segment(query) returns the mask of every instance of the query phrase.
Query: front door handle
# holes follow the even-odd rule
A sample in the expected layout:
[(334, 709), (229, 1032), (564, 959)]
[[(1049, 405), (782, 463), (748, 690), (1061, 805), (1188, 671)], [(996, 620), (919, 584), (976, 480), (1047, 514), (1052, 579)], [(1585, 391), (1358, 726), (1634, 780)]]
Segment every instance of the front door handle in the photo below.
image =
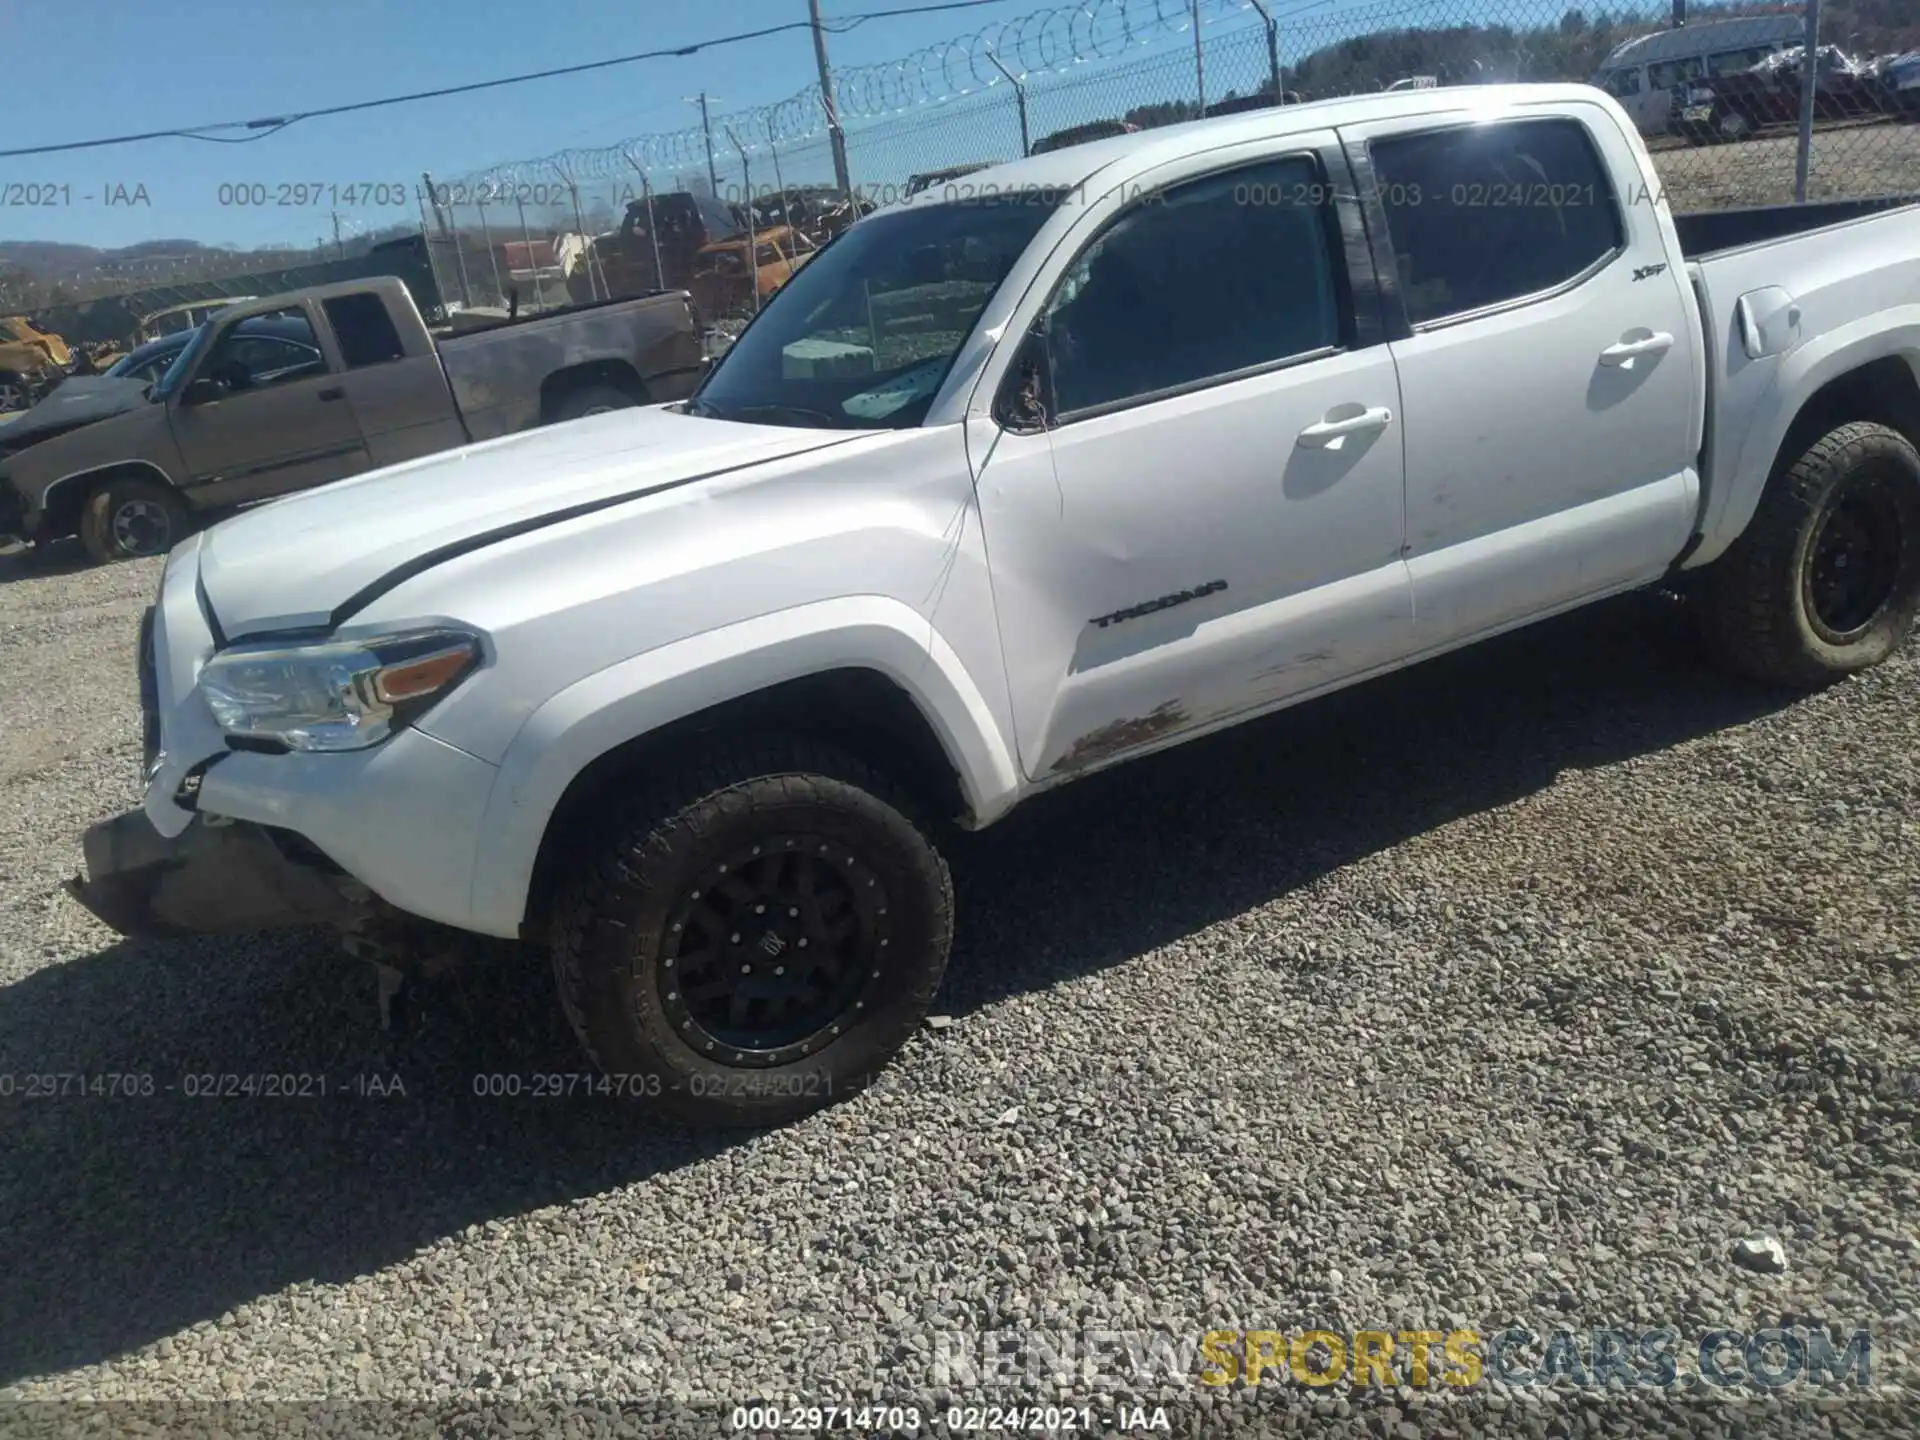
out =
[(1307, 427), (1299, 433), (1297, 443), (1304, 448), (1339, 448), (1346, 437), (1357, 434), (1374, 433), (1384, 430), (1392, 421), (1392, 413), (1387, 407), (1369, 407), (1340, 418), (1328, 418)]
[(343, 387), (330, 387), (317, 391), (317, 399), (323, 402), (334, 401), (344, 398), (345, 392)]
[(1661, 355), (1671, 349), (1674, 343), (1674, 335), (1664, 332), (1650, 334), (1636, 340), (1624, 340), (1609, 347), (1601, 352), (1599, 359), (1603, 366), (1618, 368), (1628, 368), (1637, 358)]

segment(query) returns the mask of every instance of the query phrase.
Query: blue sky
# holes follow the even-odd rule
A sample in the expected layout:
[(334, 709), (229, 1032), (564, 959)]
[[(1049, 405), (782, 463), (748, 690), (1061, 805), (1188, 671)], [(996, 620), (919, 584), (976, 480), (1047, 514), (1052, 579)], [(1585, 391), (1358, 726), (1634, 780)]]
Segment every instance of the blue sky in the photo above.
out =
[[(270, 115), (688, 43), (807, 16), (804, 0), (197, 0), (16, 0), (0, 6), (0, 53), (49, 83), (44, 103), (11, 107), (6, 148)], [(786, 98), (814, 75), (811, 39), (800, 30), (719, 50), (342, 117), (310, 120), (253, 143), (232, 145), (169, 138), (93, 151), (0, 160), (0, 197), (9, 185), (39, 185), (57, 204), (0, 206), (0, 238), (63, 240), (109, 246), (162, 237), (240, 244), (305, 243), (332, 231), (331, 205), (254, 208), (220, 204), (221, 186), (293, 184), (406, 187), (402, 204), (364, 204), (342, 213), (346, 232), (419, 217), (412, 193), (424, 169), (443, 179), (483, 166), (693, 124), (698, 112), (681, 98), (708, 89), (723, 109)], [(880, 61), (1040, 7), (1043, 0), (994, 0), (973, 10), (871, 21), (830, 41), (835, 68)], [(924, 0), (823, 0), (826, 17), (910, 5)], [(142, 189), (146, 204), (108, 203)]]

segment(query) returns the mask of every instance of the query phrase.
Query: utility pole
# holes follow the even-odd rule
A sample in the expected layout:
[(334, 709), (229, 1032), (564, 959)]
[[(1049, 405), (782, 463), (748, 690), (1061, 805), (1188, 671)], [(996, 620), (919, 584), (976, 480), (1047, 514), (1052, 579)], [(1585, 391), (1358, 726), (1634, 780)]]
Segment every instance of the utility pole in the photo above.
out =
[(1194, 39), (1194, 55), (1195, 59), (1198, 114), (1204, 116), (1206, 109), (1203, 51), (1201, 31), (1200, 0), (1190, 0), (1190, 9)]
[(1821, 16), (1821, 0), (1805, 0), (1805, 27), (1802, 57), (1803, 72), (1797, 153), (1795, 197), (1796, 203), (1806, 203), (1810, 172), (1816, 103), (1818, 98), (1818, 39)]
[(700, 109), (711, 190), (716, 199), (720, 199), (720, 189), (713, 147), (713, 141), (709, 107), (709, 97), (707, 92), (701, 91), (694, 103), (698, 104)]
[(753, 312), (757, 315), (761, 307), (759, 272), (759, 252), (750, 164), (746, 148), (729, 127), (726, 132), (740, 156), (747, 197), (743, 208), (747, 224), (748, 248), (745, 267), (752, 293)]
[(824, 112), (828, 129), (837, 187), (851, 198), (852, 190), (844, 134), (839, 117), (821, 17), (819, 0), (809, 0), (810, 18)]
[(340, 218), (337, 211), (331, 212), (337, 259), (344, 259), (344, 249), (341, 235)]
[(472, 304), (472, 298), (457, 234), (450, 225), (429, 172), (422, 171), (423, 205), (430, 203), (443, 241), (451, 246), (456, 263), (456, 274), (459, 282), (462, 302), (470, 308)]
[(985, 52), (990, 61), (1009, 82), (1015, 93), (1021, 140), (1021, 153), (1023, 157), (1031, 154), (1031, 147), (1026, 93), (1023, 83), (1007, 69), (993, 50), (989, 49)]
[[(1249, 0), (1262, 18), (1266, 34), (1270, 71), (1270, 81), (1276, 106), (1282, 104), (1284, 95), (1284, 78), (1279, 55), (1277, 24), (1265, 0)], [(1684, 0), (1676, 0), (1677, 4)]]

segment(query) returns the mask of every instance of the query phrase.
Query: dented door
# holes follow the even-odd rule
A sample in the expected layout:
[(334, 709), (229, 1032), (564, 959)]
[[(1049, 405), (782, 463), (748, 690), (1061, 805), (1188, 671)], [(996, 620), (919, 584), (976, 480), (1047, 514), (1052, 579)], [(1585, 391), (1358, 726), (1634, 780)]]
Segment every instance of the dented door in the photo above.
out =
[(1158, 176), (1075, 247), (1043, 310), (1052, 377), (1047, 428), (1024, 434), (1018, 424), (974, 430), (978, 485), (1023, 768), (1037, 782), (1077, 773), (1184, 734), (1325, 688), (1397, 658), (1411, 645), (1411, 592), (1402, 556), (1404, 487), (1395, 366), (1381, 335), (1356, 315), (1347, 263), (1355, 255), (1338, 197), (1345, 177), (1296, 139), (1283, 156), (1199, 157), (1204, 173)]

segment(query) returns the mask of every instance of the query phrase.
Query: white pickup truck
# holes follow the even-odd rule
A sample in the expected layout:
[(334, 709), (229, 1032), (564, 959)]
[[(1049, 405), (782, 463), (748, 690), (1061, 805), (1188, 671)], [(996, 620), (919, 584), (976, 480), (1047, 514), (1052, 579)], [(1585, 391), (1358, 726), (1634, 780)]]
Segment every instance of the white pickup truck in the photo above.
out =
[(1418, 90), (1266, 110), (1086, 144), (973, 174), (856, 223), (781, 289), (689, 401), (629, 410), (419, 459), (243, 513), (174, 549), (140, 643), (147, 749), (145, 807), (89, 831), (79, 900), (132, 937), (329, 922), (389, 967), (459, 931), (544, 947), (583, 1048), (620, 1095), (710, 1122), (769, 1123), (859, 1089), (906, 1041), (943, 977), (955, 911), (937, 826), (985, 827), (1048, 787), (1609, 595), (1662, 582), (1685, 585), (1713, 653), (1760, 680), (1810, 688), (1876, 665), (1905, 640), (1920, 597), (1920, 208), (1884, 200), (1675, 218), (1633, 124), (1597, 89), (1564, 85)]

